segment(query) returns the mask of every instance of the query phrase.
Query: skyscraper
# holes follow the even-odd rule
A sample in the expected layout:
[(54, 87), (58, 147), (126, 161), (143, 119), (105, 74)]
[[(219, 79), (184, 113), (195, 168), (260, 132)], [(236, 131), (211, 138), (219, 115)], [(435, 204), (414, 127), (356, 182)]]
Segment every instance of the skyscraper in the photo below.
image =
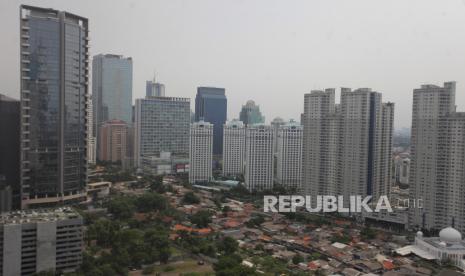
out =
[[(132, 58), (118, 55), (108, 54), (100, 54), (93, 57), (92, 66), (92, 92), (94, 111), (94, 132), (98, 137), (98, 128), (103, 122), (111, 120), (121, 120), (127, 123), (131, 123), (132, 109)], [(97, 143), (97, 151), (99, 146)]]
[(195, 121), (203, 120), (212, 124), (214, 129), (213, 148), (213, 155), (221, 155), (223, 146), (223, 126), (226, 121), (227, 117), (227, 99), (225, 95), (225, 88), (202, 87), (198, 87), (195, 102)]
[(273, 130), (270, 126), (262, 124), (255, 124), (246, 128), (246, 154), (245, 177), (245, 182), (246, 188), (250, 191), (260, 191), (272, 189), (273, 185), (273, 146), (274, 134)]
[(277, 140), (276, 167), (276, 183), (286, 188), (291, 188), (297, 190), (301, 190), (302, 166), (302, 144), (303, 130), (302, 126), (294, 121), (290, 121), (289, 123), (279, 127), (276, 139)]
[(22, 5), (20, 9), (20, 23), (21, 41), (20, 45), (21, 105), (21, 173), (22, 203), (23, 207), (41, 205), (49, 205), (61, 202), (85, 199), (85, 190), (87, 175), (87, 163), (86, 106), (88, 95), (88, 58), (89, 52), (88, 19), (67, 12)]
[(228, 176), (237, 176), (243, 174), (244, 169), (245, 157), (245, 134), (246, 130), (244, 125), (241, 121), (235, 120), (226, 122), (224, 126), (223, 147), (223, 175)]
[(265, 122), (265, 117), (261, 114), (259, 106), (255, 104), (256, 103), (252, 100), (248, 100), (246, 104), (247, 105), (243, 105), (239, 116), (240, 121), (242, 121), (246, 126), (249, 125), (263, 123)]
[(157, 97), (164, 97), (165, 95), (165, 85), (160, 83), (156, 82), (155, 75), (152, 81), (147, 81), (146, 84), (146, 97), (154, 96)]
[(189, 160), (190, 158), (189, 183), (193, 184), (198, 183), (209, 182), (212, 178), (212, 166), (213, 144), (213, 125), (207, 122), (201, 121), (192, 124), (190, 128), (190, 144), (189, 142), (190, 149)]
[(0, 176), (2, 184), (5, 195), (13, 193), (13, 201), (14, 199), (13, 207), (16, 209), (20, 207), (20, 145), (20, 101), (10, 98), (0, 94), (0, 172)]
[(382, 103), (380, 93), (372, 91), (368, 88), (358, 89), (352, 92), (349, 88), (342, 88), (340, 105), (335, 105), (335, 90), (315, 91), (305, 95), (304, 113), (302, 117), (304, 126), (303, 151), (303, 187), (308, 195), (342, 195), (348, 200), (349, 195), (371, 195), (376, 198), (382, 195), (388, 195), (390, 191), (391, 157), (394, 105), (390, 103)]
[(100, 128), (99, 141), (100, 145), (99, 154), (99, 160), (105, 161), (116, 162), (123, 162), (127, 158), (128, 152), (128, 130), (129, 132), (128, 124), (123, 121), (117, 120), (112, 120), (104, 123)]
[(416, 205), (409, 208), (409, 226), (412, 228), (441, 229), (447, 226), (453, 226), (461, 232), (465, 232), (465, 112), (456, 112), (455, 97), (456, 86), (455, 82), (446, 82), (443, 87), (432, 85), (423, 85), (413, 92), (412, 134), (411, 139), (411, 160), (409, 185), (411, 199), (420, 200), (420, 206)]
[(143, 156), (160, 156), (160, 152), (169, 152), (174, 156), (178, 156), (188, 157), (189, 151), (190, 108), (190, 99), (186, 98), (166, 97), (147, 97), (146, 99), (136, 99), (135, 118), (135, 136), (134, 140), (135, 146), (134, 151), (136, 166), (140, 166), (140, 161)]

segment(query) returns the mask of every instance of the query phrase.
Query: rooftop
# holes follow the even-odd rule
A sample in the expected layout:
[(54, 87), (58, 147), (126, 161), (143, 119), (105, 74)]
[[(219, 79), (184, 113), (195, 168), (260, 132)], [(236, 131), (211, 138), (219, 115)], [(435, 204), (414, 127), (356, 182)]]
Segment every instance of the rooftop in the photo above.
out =
[(39, 209), (18, 211), (14, 211), (7, 213), (2, 213), (0, 216), (0, 224), (13, 224), (32, 223), (50, 221), (56, 221), (70, 219), (80, 218), (81, 216), (75, 211), (69, 207), (61, 207), (63, 208), (49, 209)]

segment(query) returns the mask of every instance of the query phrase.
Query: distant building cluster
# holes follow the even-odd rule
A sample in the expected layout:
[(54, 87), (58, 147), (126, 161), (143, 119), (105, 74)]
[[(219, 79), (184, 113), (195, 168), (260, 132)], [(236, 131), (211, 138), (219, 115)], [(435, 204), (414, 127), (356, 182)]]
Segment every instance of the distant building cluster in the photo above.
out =
[[(225, 88), (198, 86), (195, 100), (195, 113), (191, 112), (191, 99), (166, 95), (165, 86), (154, 78), (146, 82), (146, 96), (133, 100), (133, 58), (112, 54), (99, 54), (90, 59), (89, 19), (68, 12), (23, 5), (20, 9), (20, 101), (0, 95), (0, 127), (3, 131), (0, 136), (0, 212), (5, 213), (0, 224), (0, 252), (10, 252), (2, 256), (2, 275), (28, 275), (48, 269), (65, 272), (74, 270), (81, 262), (82, 219), (67, 208), (50, 211), (33, 211), (29, 209), (61, 206), (86, 201), (89, 188), (97, 196), (106, 196), (111, 185), (107, 182), (88, 187), (89, 168), (102, 162), (120, 164), (123, 169), (138, 169), (147, 174), (167, 174), (188, 173), (189, 182), (195, 184), (214, 181), (214, 175), (239, 179), (250, 192), (262, 191), (282, 187), (307, 195), (356, 195), (377, 197), (391, 194), (394, 189), (397, 195), (421, 202), (422, 208), (407, 205), (399, 216), (365, 215), (372, 219), (389, 223), (399, 223), (410, 229), (438, 230), (451, 226), (465, 234), (465, 112), (456, 112), (456, 82), (446, 82), (443, 86), (425, 85), (413, 90), (411, 145), (400, 153), (393, 149), (394, 104), (382, 101), (382, 94), (369, 88), (355, 89), (341, 88), (340, 102), (336, 103), (336, 89), (315, 90), (303, 96), (304, 109), (299, 122), (277, 118), (267, 124), (259, 106), (251, 99), (242, 106), (237, 120), (227, 118), (228, 101)], [(448, 236), (459, 236), (449, 229), (438, 239), (427, 239), (417, 234), (416, 245), (423, 250), (433, 250), (431, 254), (450, 253), (448, 244), (463, 247), (461, 236), (447, 243)], [(73, 240), (61, 235), (60, 227), (70, 227)], [(23, 252), (22, 242), (31, 242), (36, 247), (31, 252)], [(21, 262), (21, 254), (27, 254), (31, 262)], [(91, 65), (92, 67), (92, 96), (89, 90)], [(67, 244), (66, 248), (56, 247), (58, 241)]]

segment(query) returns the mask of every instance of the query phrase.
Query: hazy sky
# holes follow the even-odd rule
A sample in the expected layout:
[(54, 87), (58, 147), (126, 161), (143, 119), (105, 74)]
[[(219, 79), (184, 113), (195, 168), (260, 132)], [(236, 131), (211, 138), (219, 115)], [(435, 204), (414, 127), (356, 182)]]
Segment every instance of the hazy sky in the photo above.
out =
[(0, 93), (19, 98), (19, 6), (21, 3), (69, 11), (90, 19), (91, 54), (108, 53), (130, 56), (134, 59), (133, 97), (138, 98), (145, 96), (145, 81), (152, 78), (155, 69), (159, 80), (165, 84), (167, 96), (190, 97), (192, 110), (197, 86), (225, 87), (228, 99), (228, 119), (237, 118), (242, 104), (252, 98), (259, 104), (268, 122), (276, 116), (299, 119), (302, 111), (304, 94), (313, 89), (348, 87), (369, 87), (383, 93), (383, 100), (396, 102), (396, 127), (410, 127), (411, 121), (412, 89), (424, 83), (441, 84), (445, 81), (457, 80), (457, 102), (460, 110), (465, 110), (465, 0), (224, 0), (166, 0), (162, 1), (84, 0), (52, 0), (33, 1), (0, 0)]

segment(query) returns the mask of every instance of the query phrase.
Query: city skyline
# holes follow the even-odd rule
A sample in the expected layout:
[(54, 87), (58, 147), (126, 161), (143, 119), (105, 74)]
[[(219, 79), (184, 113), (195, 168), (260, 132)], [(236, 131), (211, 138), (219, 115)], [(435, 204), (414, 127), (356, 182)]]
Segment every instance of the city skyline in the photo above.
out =
[[(229, 2), (218, 4), (211, 1), (196, 1), (195, 4), (175, 1), (163, 2), (119, 2), (105, 18), (98, 15), (109, 3), (46, 1), (26, 1), (27, 4), (66, 10), (89, 18), (91, 27), (91, 55), (111, 53), (134, 58), (133, 100), (145, 97), (145, 81), (152, 78), (155, 68), (158, 80), (167, 86), (167, 94), (194, 99), (196, 87), (201, 86), (225, 87), (229, 96), (228, 119), (236, 118), (244, 102), (251, 99), (260, 105), (268, 123), (275, 117), (299, 119), (300, 111), (303, 107), (302, 95), (313, 89), (368, 86), (382, 92), (386, 100), (397, 103), (395, 128), (410, 127), (412, 90), (419, 84), (433, 83), (439, 84), (445, 81), (457, 81), (457, 91), (465, 89), (465, 75), (461, 74), (465, 69), (465, 19), (460, 17), (465, 8), (465, 2), (456, 0), (445, 4), (423, 1), (379, 3), (380, 9), (365, 1), (353, 1), (349, 4), (337, 1), (307, 3), (303, 1), (297, 1), (292, 5), (271, 1), (258, 1), (243, 3)], [(19, 99), (18, 69), (19, 59), (19, 39), (14, 25), (20, 26), (16, 16), (20, 1), (0, 3), (0, 14), (8, 23), (0, 27), (0, 31), (5, 34), (3, 64), (9, 64), (1, 71), (0, 80), (4, 85), (1, 93)], [(233, 24), (236, 16), (244, 13), (244, 22)], [(313, 24), (326, 18), (332, 18), (329, 24)], [(457, 102), (465, 101), (465, 94), (457, 93)], [(144, 33), (135, 31), (141, 26), (153, 26), (144, 29)], [(212, 15), (202, 17), (200, 21), (195, 14)], [(248, 41), (244, 46), (238, 46), (239, 41)], [(373, 12), (364, 14), (364, 6)], [(176, 11), (177, 17), (166, 16)], [(120, 30), (121, 34), (117, 35), (111, 30)], [(156, 16), (143, 16), (154, 12)], [(403, 24), (387, 24), (403, 21)], [(282, 102), (283, 94), (288, 100)], [(382, 46), (367, 46), (374, 43)]]

